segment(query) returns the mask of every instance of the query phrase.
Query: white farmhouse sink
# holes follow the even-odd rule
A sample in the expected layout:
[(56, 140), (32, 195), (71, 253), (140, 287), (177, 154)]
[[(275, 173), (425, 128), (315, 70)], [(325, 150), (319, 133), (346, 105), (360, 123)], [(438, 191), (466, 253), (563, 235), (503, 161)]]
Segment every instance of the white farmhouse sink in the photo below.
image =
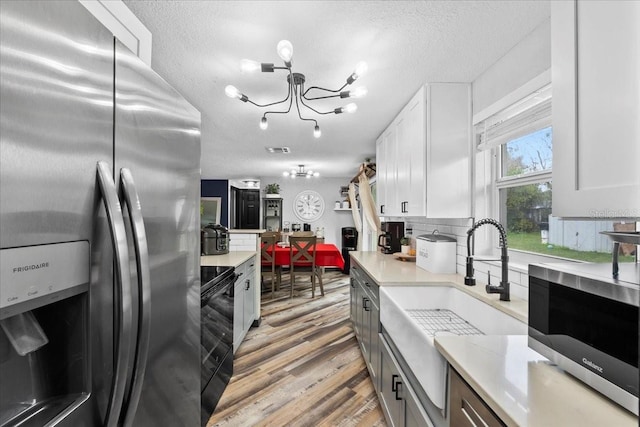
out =
[(434, 337), (441, 334), (452, 335), (482, 334), (491, 335), (527, 335), (526, 324), (455, 288), (447, 286), (389, 286), (380, 288), (380, 318), (381, 322), (425, 391), (436, 406), (444, 410), (446, 398), (446, 361), (434, 346)]

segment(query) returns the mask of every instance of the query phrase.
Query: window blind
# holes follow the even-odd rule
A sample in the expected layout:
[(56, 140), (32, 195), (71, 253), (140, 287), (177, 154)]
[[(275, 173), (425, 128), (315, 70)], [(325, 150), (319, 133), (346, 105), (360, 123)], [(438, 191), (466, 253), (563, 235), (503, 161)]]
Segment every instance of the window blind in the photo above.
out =
[(519, 137), (551, 125), (551, 85), (549, 84), (514, 104), (480, 122), (474, 126), (477, 139), (477, 150), (484, 150), (499, 146)]

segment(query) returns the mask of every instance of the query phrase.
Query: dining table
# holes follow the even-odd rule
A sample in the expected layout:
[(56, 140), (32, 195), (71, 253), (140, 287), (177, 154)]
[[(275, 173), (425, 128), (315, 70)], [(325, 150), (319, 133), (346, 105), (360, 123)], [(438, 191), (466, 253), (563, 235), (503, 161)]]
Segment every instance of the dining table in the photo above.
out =
[[(336, 267), (343, 270), (345, 262), (340, 251), (335, 244), (327, 243), (317, 243), (314, 252), (315, 252), (316, 264), (317, 267)], [(275, 245), (275, 262), (276, 266), (290, 266), (290, 247), (286, 244), (279, 243)], [(273, 253), (273, 248), (269, 248), (266, 252)]]

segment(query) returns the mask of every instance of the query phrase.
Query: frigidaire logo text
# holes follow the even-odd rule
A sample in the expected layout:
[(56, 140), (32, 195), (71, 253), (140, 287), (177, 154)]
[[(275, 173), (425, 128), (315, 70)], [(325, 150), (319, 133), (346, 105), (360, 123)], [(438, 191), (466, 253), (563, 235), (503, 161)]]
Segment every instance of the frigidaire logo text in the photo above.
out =
[(20, 273), (29, 271), (33, 270), (37, 270), (43, 268), (48, 268), (49, 266), (49, 262), (41, 262), (43, 263), (36, 264), (26, 265), (18, 267), (14, 267), (13, 269), (13, 273)]
[(583, 357), (582, 360), (583, 363), (600, 372), (601, 373), (603, 373), (603, 368), (597, 365), (591, 361)]

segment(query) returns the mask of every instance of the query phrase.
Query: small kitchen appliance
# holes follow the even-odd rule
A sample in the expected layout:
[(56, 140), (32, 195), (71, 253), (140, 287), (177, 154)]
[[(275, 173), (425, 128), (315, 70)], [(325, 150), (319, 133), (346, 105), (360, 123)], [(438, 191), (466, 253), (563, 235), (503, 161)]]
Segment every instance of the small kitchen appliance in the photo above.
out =
[(349, 252), (357, 250), (358, 233), (356, 227), (344, 227), (341, 229), (342, 243), (342, 255), (344, 259), (345, 263), (342, 272), (345, 274), (349, 274), (350, 270), (350, 259)]
[(444, 274), (456, 274), (456, 239), (453, 237), (435, 233), (421, 235), (416, 238), (416, 266), (433, 273)]
[(529, 347), (548, 358), (564, 370), (632, 412), (638, 415), (638, 306), (640, 275), (640, 263), (620, 263), (618, 279), (612, 277), (610, 264), (573, 263), (569, 264), (545, 264), (529, 265)]
[(382, 233), (378, 237), (378, 244), (382, 253), (389, 254), (400, 252), (401, 248), (400, 240), (404, 235), (404, 222), (382, 222), (381, 227)]
[(227, 254), (229, 251), (229, 237), (227, 228), (218, 224), (209, 224), (203, 228), (201, 232), (201, 252), (205, 255), (216, 255)]
[(383, 254), (391, 254), (394, 252), (391, 248), (391, 238), (390, 233), (384, 232), (378, 236), (378, 246)]

